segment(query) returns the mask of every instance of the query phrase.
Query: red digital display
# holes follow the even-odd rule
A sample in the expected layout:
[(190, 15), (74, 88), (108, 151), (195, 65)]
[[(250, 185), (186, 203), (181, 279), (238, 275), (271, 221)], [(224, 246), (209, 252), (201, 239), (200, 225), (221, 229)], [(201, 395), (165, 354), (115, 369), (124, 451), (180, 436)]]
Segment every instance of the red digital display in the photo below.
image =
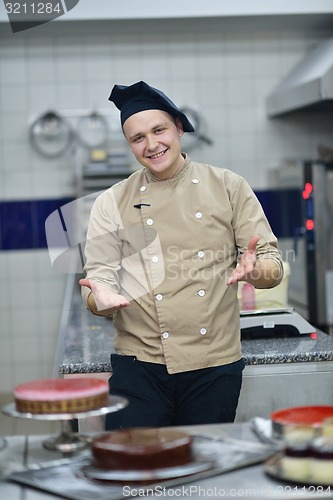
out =
[(307, 219), (305, 225), (306, 225), (306, 229), (309, 230), (313, 230), (314, 228), (314, 221), (311, 219)]
[(307, 182), (306, 184), (305, 182), (304, 191), (307, 192), (309, 195), (313, 190), (313, 185), (311, 183)]

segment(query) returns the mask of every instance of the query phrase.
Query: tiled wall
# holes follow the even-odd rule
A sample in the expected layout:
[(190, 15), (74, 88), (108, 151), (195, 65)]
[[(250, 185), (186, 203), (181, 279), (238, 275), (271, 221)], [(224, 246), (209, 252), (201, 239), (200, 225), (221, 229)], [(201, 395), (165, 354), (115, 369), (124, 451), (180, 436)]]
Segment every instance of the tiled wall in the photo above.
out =
[[(129, 84), (142, 79), (163, 90), (180, 106), (191, 107), (201, 115), (201, 133), (211, 139), (213, 144), (198, 143), (192, 150), (193, 143), (184, 142), (192, 158), (232, 169), (246, 177), (255, 189), (264, 189), (268, 182), (267, 171), (284, 157), (316, 157), (316, 145), (320, 142), (332, 146), (333, 122), (330, 115), (299, 115), (279, 120), (267, 120), (265, 113), (264, 99), (282, 77), (315, 43), (332, 35), (326, 32), (310, 32), (257, 29), (225, 29), (217, 23), (188, 21), (181, 25), (166, 21), (157, 25), (153, 23), (86, 23), (78, 24), (54, 23), (14, 35), (0, 25), (0, 201), (54, 200), (73, 196), (75, 192), (74, 165), (74, 149), (58, 159), (44, 159), (34, 152), (28, 140), (28, 123), (34, 115), (49, 110), (106, 109), (109, 105), (107, 98), (113, 83)], [(0, 251), (0, 318), (0, 392), (10, 392), (14, 384), (28, 379), (50, 376), (52, 372), (66, 278), (52, 270), (47, 249)], [(19, 224), (11, 228), (17, 238), (22, 237)]]

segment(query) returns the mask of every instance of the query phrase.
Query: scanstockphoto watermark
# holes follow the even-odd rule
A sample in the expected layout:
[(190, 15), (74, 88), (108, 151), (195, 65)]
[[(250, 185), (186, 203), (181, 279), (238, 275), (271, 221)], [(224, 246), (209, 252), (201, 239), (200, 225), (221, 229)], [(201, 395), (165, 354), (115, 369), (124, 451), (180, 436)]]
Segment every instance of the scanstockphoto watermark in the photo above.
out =
[(62, 16), (74, 8), (79, 2), (79, 0), (33, 0), (21, 1), (3, 0), (3, 1), (12, 31), (14, 33), (30, 29), (53, 20)]
[(146, 495), (153, 495), (156, 497), (164, 497), (168, 498), (177, 497), (185, 498), (193, 496), (205, 498), (224, 498), (222, 497), (231, 498), (247, 498), (254, 497), (256, 494), (256, 489), (236, 488), (227, 489), (215, 487), (207, 488), (195, 485), (183, 485), (175, 488), (167, 488), (163, 486), (157, 486), (153, 488), (134, 488), (130, 486), (124, 486), (122, 491), (123, 497), (136, 497)]
[(205, 488), (200, 485), (183, 485), (173, 488), (168, 488), (159, 485), (155, 487), (151, 488), (124, 486), (122, 492), (124, 498), (149, 496), (169, 498), (189, 498), (193, 496), (203, 498), (224, 498), (228, 499), (253, 498), (253, 497), (266, 499), (276, 497), (281, 499), (283, 495), (290, 494), (295, 494), (306, 495), (310, 493), (319, 498), (325, 495), (325, 498), (333, 496), (333, 492), (331, 491), (331, 487), (311, 486), (307, 487), (303, 486), (276, 485), (260, 485), (256, 488), (230, 488), (228, 489), (216, 487), (209, 487)]

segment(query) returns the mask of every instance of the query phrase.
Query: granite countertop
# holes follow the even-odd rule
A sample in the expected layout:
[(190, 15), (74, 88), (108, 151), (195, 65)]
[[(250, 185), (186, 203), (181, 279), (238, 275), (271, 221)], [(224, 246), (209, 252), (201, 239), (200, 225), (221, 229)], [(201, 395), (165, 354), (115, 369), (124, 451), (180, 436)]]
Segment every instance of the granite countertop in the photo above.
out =
[[(59, 357), (59, 374), (99, 373), (99, 372), (111, 372), (110, 355), (114, 350), (113, 346), (114, 328), (112, 319), (95, 316), (87, 311), (78, 292), (74, 292), (68, 315), (66, 327), (62, 333), (61, 345)], [(282, 335), (263, 336), (258, 334), (242, 340), (242, 350), (246, 365), (261, 365), (285, 363), (310, 362), (333, 361), (333, 337), (317, 330), (317, 339), (307, 335), (288, 336)]]

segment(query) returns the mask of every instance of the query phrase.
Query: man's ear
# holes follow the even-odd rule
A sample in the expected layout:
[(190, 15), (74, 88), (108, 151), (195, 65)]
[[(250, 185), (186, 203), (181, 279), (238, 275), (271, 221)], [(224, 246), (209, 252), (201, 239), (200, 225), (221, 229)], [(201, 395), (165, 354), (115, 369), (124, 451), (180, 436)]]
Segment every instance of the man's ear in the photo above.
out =
[(179, 136), (182, 137), (184, 133), (183, 126), (183, 125), (180, 119), (177, 116), (176, 121), (176, 125), (179, 132)]

